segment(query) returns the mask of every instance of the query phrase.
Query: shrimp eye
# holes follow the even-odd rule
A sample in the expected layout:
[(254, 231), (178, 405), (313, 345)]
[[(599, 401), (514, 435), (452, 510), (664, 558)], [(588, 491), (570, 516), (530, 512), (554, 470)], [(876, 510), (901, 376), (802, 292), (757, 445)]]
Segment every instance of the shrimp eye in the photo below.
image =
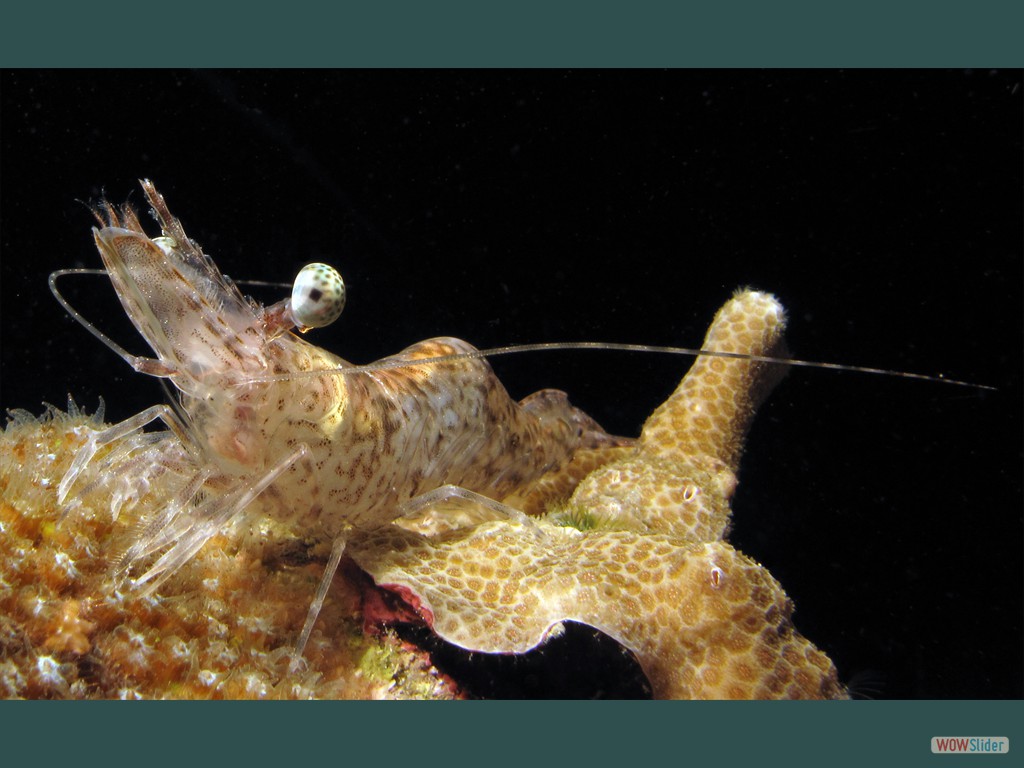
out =
[(308, 328), (324, 327), (335, 321), (340, 315), (345, 303), (345, 287), (340, 274), (331, 266), (321, 263), (313, 263), (302, 268), (294, 281), (291, 297), (291, 311), (297, 325)]

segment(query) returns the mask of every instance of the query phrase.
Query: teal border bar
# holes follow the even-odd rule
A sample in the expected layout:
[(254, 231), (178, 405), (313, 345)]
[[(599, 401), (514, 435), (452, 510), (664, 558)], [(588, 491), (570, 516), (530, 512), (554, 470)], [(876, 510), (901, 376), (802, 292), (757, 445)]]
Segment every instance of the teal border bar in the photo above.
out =
[[(62, 761), (141, 762), (148, 766), (223, 765), (390, 764), (397, 761), (435, 765), (556, 765), (629, 766), (648, 761), (665, 766), (826, 765), (837, 768), (868, 765), (929, 766), (1017, 765), (1024, 750), (1024, 702), (965, 701), (920, 703), (855, 701), (827, 703), (795, 702), (480, 702), (440, 703), (396, 702), (226, 703), (8, 702), (0, 704), (0, 728), (6, 765), (57, 764)], [(930, 752), (932, 736), (1007, 736), (1011, 747), (1008, 756), (935, 755)]]
[(188, 1), (142, 4), (113, 0), (107, 3), (13, 3), (5, 7), (0, 35), (0, 67), (80, 66), (105, 67), (175, 66), (435, 66), (508, 67), (812, 66), (835, 67), (881, 66), (1006, 67), (1022, 64), (1020, 30), (1024, 28), (1024, 5), (1017, 0), (864, 0), (842, 3), (817, 0), (723, 0), (712, 2), (636, 0), (630, 3), (599, 0), (484, 2), (465, 0), (353, 2), (221, 3)]

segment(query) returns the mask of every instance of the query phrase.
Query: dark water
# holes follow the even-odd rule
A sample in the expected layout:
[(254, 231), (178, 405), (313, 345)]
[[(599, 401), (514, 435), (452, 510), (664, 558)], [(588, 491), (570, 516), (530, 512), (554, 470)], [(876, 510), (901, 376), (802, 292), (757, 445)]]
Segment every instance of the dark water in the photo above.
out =
[[(482, 347), (519, 341), (588, 340), (697, 345), (715, 309), (741, 284), (774, 291), (791, 311), (789, 343), (798, 357), (936, 373), (998, 386), (994, 393), (832, 372), (793, 371), (755, 422), (736, 500), (733, 543), (768, 566), (797, 603), (796, 625), (836, 660), (843, 679), (859, 681), (866, 696), (901, 698), (993, 698), (1022, 696), (1021, 168), (1022, 96), (1018, 73), (703, 73), (699, 72), (127, 73), (7, 72), (2, 75), (2, 366), (0, 406), (40, 410), (42, 400), (62, 404), (69, 392), (90, 409), (102, 394), (111, 418), (121, 419), (161, 399), (161, 393), (64, 316), (46, 288), (47, 272), (65, 266), (98, 266), (85, 201), (141, 199), (135, 179), (152, 177), (192, 236), (233, 276), (286, 281), (307, 260), (331, 261), (346, 275), (350, 303), (340, 322), (315, 339), (350, 360), (366, 362), (433, 335), (458, 335)], [(689, 364), (683, 360), (596, 353), (544, 354), (495, 361), (514, 396), (558, 386), (612, 431), (633, 435)], [(68, 294), (133, 352), (144, 352), (103, 279), (68, 286)], [(506, 689), (540, 696), (541, 682)]]

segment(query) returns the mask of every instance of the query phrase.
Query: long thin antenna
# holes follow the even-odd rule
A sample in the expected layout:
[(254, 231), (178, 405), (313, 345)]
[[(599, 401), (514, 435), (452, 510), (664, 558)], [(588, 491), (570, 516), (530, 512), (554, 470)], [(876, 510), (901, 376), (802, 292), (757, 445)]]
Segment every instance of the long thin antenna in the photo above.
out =
[[(348, 375), (469, 359), (476, 359), (520, 353), (577, 350), (595, 350), (678, 355), (693, 357), (705, 356), (874, 375), (930, 382), (988, 391), (996, 391), (997, 387), (949, 378), (942, 375), (928, 375), (873, 367), (764, 356), (684, 347), (604, 342), (550, 342), (542, 343), (509, 345), (414, 360), (388, 360), (336, 369), (317, 370), (251, 377), (239, 383), (251, 383), (281, 381), (303, 378), (315, 378), (331, 372)], [(61, 269), (50, 274), (49, 279), (50, 289), (58, 301), (72, 317), (103, 343), (131, 364), (139, 358), (130, 354), (88, 321), (62, 296), (56, 286), (56, 279), (68, 275), (108, 275), (104, 269)], [(275, 286), (281, 284), (259, 281), (235, 281), (239, 284)]]
[(75, 269), (63, 269), (52, 272), (49, 276), (48, 284), (53, 295), (69, 315), (80, 324), (106, 346), (131, 365), (138, 358), (130, 353), (97, 328), (75, 309), (62, 295), (56, 285), (57, 279), (70, 275), (98, 275), (109, 276), (105, 269), (93, 269), (77, 268)]
[(316, 370), (293, 373), (251, 377), (246, 382), (266, 382), (315, 377), (334, 371), (345, 374), (371, 373), (376, 371), (447, 362), (465, 359), (474, 359), (521, 353), (573, 350), (596, 350), (680, 355), (692, 357), (703, 356), (787, 365), (802, 367), (841, 371), (910, 379), (990, 391), (995, 391), (997, 387), (949, 378), (942, 375), (934, 376), (879, 368), (764, 356), (742, 353), (669, 346), (600, 342), (551, 342), (545, 343), (508, 345), (414, 360), (385, 360), (365, 365), (356, 365), (339, 369)]

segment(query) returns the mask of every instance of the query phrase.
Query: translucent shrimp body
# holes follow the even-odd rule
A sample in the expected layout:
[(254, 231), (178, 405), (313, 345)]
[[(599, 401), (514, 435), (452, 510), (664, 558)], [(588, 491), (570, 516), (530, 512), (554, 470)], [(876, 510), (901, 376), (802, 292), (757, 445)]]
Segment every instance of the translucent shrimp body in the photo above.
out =
[[(335, 548), (320, 593), (324, 592), (348, 536), (389, 523), (402, 513), (402, 503), (442, 487), (501, 500), (569, 461), (577, 448), (621, 443), (572, 406), (561, 391), (544, 390), (519, 403), (512, 401), (485, 360), (465, 357), (411, 365), (420, 360), (476, 351), (458, 339), (435, 339), (416, 344), (376, 368), (352, 370), (350, 364), (286, 331), (290, 327), (315, 325), (308, 307), (293, 313), (289, 301), (266, 308), (246, 299), (187, 235), (152, 184), (144, 180), (143, 188), (162, 230), (162, 237), (149, 238), (130, 207), (119, 211), (107, 204), (94, 236), (107, 272), (126, 312), (155, 353), (155, 358), (135, 358), (95, 331), (139, 372), (170, 379), (179, 392), (179, 405), (153, 407), (120, 424), (92, 434), (59, 487), (62, 503), (101, 489), (110, 494), (113, 513), (132, 506), (145, 492), (154, 473), (172, 481), (173, 501), (148, 524), (120, 563), (125, 570), (145, 570), (137, 580), (152, 592), (212, 536), (234, 522), (271, 520), (308, 541), (332, 541)], [(170, 427), (168, 433), (145, 433), (142, 427), (159, 417)], [(315, 264), (317, 285), (330, 288), (334, 278)], [(324, 314), (336, 317), (341, 307), (331, 305)], [(317, 612), (313, 609), (300, 646)], [(145, 560), (161, 550), (155, 563)]]

